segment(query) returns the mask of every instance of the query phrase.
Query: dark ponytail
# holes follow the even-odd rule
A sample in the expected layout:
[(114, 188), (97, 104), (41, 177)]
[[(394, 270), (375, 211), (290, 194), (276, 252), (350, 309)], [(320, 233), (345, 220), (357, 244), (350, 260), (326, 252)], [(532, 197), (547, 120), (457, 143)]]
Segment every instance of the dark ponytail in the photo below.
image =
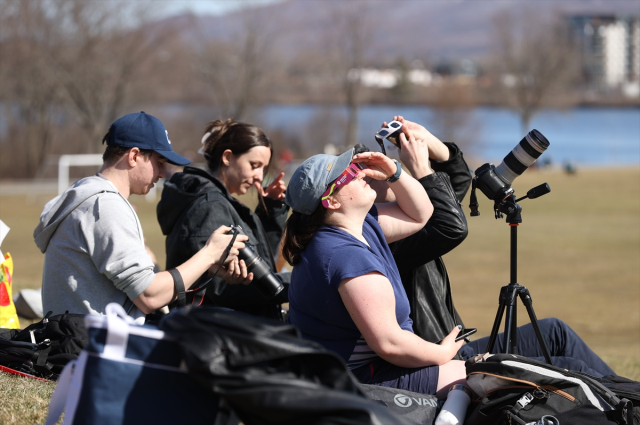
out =
[(319, 205), (311, 215), (306, 215), (294, 211), (287, 220), (284, 231), (284, 240), (282, 249), (282, 253), (287, 262), (293, 266), (297, 265), (301, 259), (300, 254), (306, 247), (314, 236), (318, 229), (324, 225), (328, 210)]

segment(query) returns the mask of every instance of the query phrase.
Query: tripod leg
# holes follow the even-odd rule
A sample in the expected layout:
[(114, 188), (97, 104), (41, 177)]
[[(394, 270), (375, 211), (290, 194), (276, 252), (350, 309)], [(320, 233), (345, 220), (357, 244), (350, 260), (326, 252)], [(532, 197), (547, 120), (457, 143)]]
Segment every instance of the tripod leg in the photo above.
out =
[(545, 359), (549, 365), (553, 365), (550, 354), (540, 330), (538, 324), (536, 315), (532, 306), (532, 300), (529, 292), (527, 288), (523, 287), (519, 294), (520, 297), (527, 310), (530, 320), (544, 355)]
[(513, 340), (512, 338), (516, 331), (517, 325), (516, 306), (518, 293), (521, 286), (516, 283), (510, 283), (506, 288), (505, 292), (506, 314), (505, 319), (504, 342), (504, 347), (505, 353), (512, 353), (514, 347), (517, 343), (517, 339)]
[(503, 346), (506, 354), (511, 353), (511, 348), (512, 350), (511, 343), (512, 329), (514, 324), (513, 321), (514, 305), (508, 305), (506, 309), (505, 325), (503, 337)]
[(514, 301), (512, 317), (513, 317), (513, 322), (511, 328), (510, 340), (511, 346), (509, 352), (513, 354), (518, 354), (517, 343), (518, 339), (517, 336), (518, 332), (517, 327), (517, 312), (518, 308), (517, 303), (517, 299), (514, 295)]
[(487, 348), (487, 352), (491, 353), (494, 347), (497, 337), (499, 331), (499, 327), (505, 310), (506, 294), (507, 287), (502, 287), (500, 292), (499, 301), (499, 305), (498, 309), (488, 343)]

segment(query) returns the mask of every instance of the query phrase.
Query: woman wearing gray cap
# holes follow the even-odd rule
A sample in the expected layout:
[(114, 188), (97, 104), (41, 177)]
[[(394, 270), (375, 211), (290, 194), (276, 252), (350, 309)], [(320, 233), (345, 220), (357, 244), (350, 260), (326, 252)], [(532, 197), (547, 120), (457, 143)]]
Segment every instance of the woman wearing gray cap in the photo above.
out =
[[(425, 341), (413, 333), (408, 300), (388, 244), (412, 234), (423, 228), (434, 210), (421, 185), (402, 170), (399, 163), (380, 153), (367, 152), (356, 155), (351, 150), (339, 156), (317, 155), (304, 162), (295, 172), (288, 185), (285, 202), (294, 210), (286, 224), (283, 254), (294, 267), (289, 292), (290, 308), (289, 317), (306, 338), (313, 340), (342, 356), (347, 365), (361, 382), (405, 389), (426, 394), (433, 394), (455, 382), (465, 380), (464, 362), (451, 360), (464, 341), (455, 342), (457, 327), (438, 345)], [(396, 197), (396, 202), (373, 205), (377, 194), (368, 184), (369, 179), (386, 180)], [(424, 144), (418, 144), (412, 136), (408, 141), (402, 133), (402, 160), (421, 154)]]

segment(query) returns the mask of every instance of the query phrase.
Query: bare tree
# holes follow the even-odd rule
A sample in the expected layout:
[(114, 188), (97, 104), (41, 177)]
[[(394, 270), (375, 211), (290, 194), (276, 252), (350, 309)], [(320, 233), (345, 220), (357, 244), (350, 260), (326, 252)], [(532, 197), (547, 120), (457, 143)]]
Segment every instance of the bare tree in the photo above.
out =
[(471, 87), (459, 84), (446, 78), (435, 90), (432, 106), (433, 110), (430, 131), (442, 141), (455, 143), (460, 149), (467, 154), (478, 148), (480, 125), (473, 115), (473, 109), (476, 104)]
[(347, 2), (333, 2), (332, 24), (329, 31), (330, 63), (342, 87), (346, 105), (348, 109), (346, 145), (350, 146), (358, 142), (358, 119), (359, 107), (362, 102), (362, 87), (359, 72), (363, 67), (372, 47), (374, 26), (372, 22), (373, 14), (373, 4), (364, 0), (354, 0)]
[(494, 30), (493, 39), (495, 51), (493, 63), (495, 70), (500, 74), (507, 104), (519, 114), (524, 132), (528, 131), (531, 119), (542, 107), (559, 106), (566, 102), (567, 97), (561, 95), (566, 94), (568, 87), (578, 74), (577, 61), (577, 51), (571, 40), (568, 27), (558, 15), (546, 16), (524, 7), (518, 14), (503, 12), (494, 16)]
[[(64, 28), (57, 32), (41, 54), (47, 58), (50, 69), (57, 81), (65, 104), (91, 142), (100, 139), (108, 125), (124, 112), (132, 86), (144, 78), (140, 72), (165, 40), (175, 34), (165, 28), (159, 29), (146, 25), (153, 15), (148, 12), (150, 3), (145, 1), (133, 2), (88, 2), (80, 0), (58, 0), (48, 6), (54, 22), (65, 22)], [(87, 145), (86, 151), (91, 151), (91, 145)]]
[[(21, 177), (32, 176), (43, 162), (47, 154), (89, 152), (99, 149), (99, 142), (111, 122), (125, 111), (133, 100), (131, 94), (136, 86), (140, 86), (158, 48), (173, 33), (165, 26), (143, 26), (151, 16), (147, 14), (148, 2), (91, 2), (76, 0), (17, 1), (5, 0), (0, 2), (0, 96), (5, 131), (0, 135), (0, 142), (10, 144), (15, 155), (2, 155), (1, 170), (3, 176)], [(57, 145), (56, 138), (65, 142)]]
[[(270, 8), (248, 7), (234, 14), (229, 20), (237, 20), (236, 25), (230, 25), (226, 37), (205, 41), (196, 58), (197, 67), (200, 73), (211, 89), (210, 94), (219, 108), (223, 117), (244, 118), (252, 107), (264, 101), (273, 89), (273, 83), (281, 68), (276, 48), (278, 30), (275, 19), (269, 19)], [(196, 26), (198, 40), (207, 40), (206, 28)], [(202, 20), (199, 25), (207, 25)]]
[(316, 41), (318, 55), (313, 60), (313, 68), (308, 77), (320, 82), (331, 91), (337, 90), (340, 97), (344, 99), (348, 112), (346, 135), (344, 142), (348, 146), (358, 143), (358, 116), (359, 108), (363, 100), (364, 89), (361, 84), (360, 70), (365, 66), (372, 50), (374, 29), (373, 18), (373, 3), (363, 0), (338, 1), (332, 0), (322, 1), (323, 9), (317, 9), (317, 13), (324, 13), (323, 29)]

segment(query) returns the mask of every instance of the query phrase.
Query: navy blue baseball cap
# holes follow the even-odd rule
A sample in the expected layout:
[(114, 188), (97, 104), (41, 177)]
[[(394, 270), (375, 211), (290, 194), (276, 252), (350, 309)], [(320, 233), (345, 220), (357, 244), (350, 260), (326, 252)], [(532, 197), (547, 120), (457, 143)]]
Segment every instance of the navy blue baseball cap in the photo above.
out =
[(106, 145), (130, 148), (136, 147), (140, 149), (151, 150), (156, 152), (168, 160), (169, 163), (182, 166), (188, 165), (191, 161), (174, 152), (166, 129), (160, 120), (143, 112), (128, 114), (116, 120), (110, 127)]
[(307, 215), (311, 215), (319, 205), (323, 194), (327, 189), (330, 183), (339, 177), (342, 172), (346, 170), (350, 163), (354, 154), (353, 148), (339, 156), (322, 154), (316, 155), (304, 161), (302, 165), (296, 169), (288, 184), (285, 199), (286, 204), (290, 206), (294, 211)]

